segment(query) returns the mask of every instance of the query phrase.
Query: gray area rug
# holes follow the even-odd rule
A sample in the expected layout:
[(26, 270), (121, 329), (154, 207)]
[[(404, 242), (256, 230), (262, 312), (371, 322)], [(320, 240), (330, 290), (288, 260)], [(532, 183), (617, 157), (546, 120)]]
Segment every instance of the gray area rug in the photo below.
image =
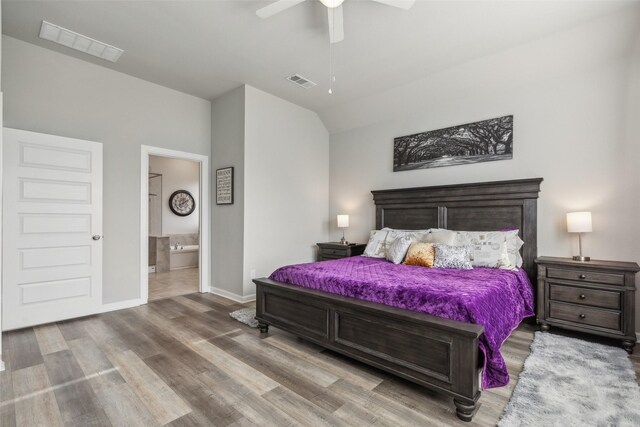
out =
[(525, 362), (524, 367), (511, 399), (498, 425), (501, 427), (528, 426), (640, 426), (640, 388), (636, 382), (635, 373), (626, 353), (623, 349), (549, 333), (536, 332), (531, 348), (531, 353)]
[(245, 308), (234, 311), (229, 313), (232, 318), (251, 327), (256, 328), (258, 327), (258, 321), (254, 319), (256, 312), (255, 308), (251, 307), (252, 308)]

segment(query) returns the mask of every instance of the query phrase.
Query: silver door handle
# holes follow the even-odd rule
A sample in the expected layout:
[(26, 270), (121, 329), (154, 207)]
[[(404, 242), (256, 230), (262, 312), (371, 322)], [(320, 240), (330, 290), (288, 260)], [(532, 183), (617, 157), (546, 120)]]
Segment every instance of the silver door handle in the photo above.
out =
[(92, 238), (95, 241), (99, 240), (104, 236), (97, 235), (93, 235)]

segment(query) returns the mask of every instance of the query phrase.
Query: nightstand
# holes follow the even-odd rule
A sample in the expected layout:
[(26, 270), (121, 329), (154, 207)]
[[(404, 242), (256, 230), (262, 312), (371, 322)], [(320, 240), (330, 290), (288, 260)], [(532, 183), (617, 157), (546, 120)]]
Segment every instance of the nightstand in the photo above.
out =
[(366, 244), (354, 244), (344, 245), (338, 242), (328, 242), (324, 243), (316, 243), (319, 248), (318, 256), (318, 260), (321, 261), (344, 258), (354, 256), (360, 255), (365, 251)]
[(540, 257), (535, 260), (538, 266), (536, 319), (544, 332), (551, 326), (599, 335), (621, 340), (623, 347), (628, 353), (632, 353), (637, 340), (635, 333), (635, 275), (640, 269), (637, 263), (595, 260), (586, 262), (576, 261), (569, 258)]

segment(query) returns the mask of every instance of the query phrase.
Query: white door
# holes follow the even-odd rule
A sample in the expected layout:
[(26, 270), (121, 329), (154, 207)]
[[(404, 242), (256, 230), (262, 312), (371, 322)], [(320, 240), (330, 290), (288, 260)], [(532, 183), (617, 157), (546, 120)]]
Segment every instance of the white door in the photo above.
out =
[(92, 314), (99, 310), (102, 299), (102, 143), (93, 142), (6, 128), (3, 134), (3, 290), (2, 328), (8, 330)]

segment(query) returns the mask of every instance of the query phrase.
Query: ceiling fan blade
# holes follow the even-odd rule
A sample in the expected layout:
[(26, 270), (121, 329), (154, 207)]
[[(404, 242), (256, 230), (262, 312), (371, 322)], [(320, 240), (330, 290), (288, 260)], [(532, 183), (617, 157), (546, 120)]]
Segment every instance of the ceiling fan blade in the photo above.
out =
[(331, 43), (336, 43), (344, 40), (343, 10), (343, 6), (341, 5), (335, 8), (327, 8), (328, 12), (329, 34)]
[(256, 15), (264, 19), (272, 16), (276, 14), (294, 6), (306, 0), (279, 0), (256, 11)]
[(411, 8), (415, 2), (415, 0), (372, 0), (372, 1), (391, 6), (407, 10)]

